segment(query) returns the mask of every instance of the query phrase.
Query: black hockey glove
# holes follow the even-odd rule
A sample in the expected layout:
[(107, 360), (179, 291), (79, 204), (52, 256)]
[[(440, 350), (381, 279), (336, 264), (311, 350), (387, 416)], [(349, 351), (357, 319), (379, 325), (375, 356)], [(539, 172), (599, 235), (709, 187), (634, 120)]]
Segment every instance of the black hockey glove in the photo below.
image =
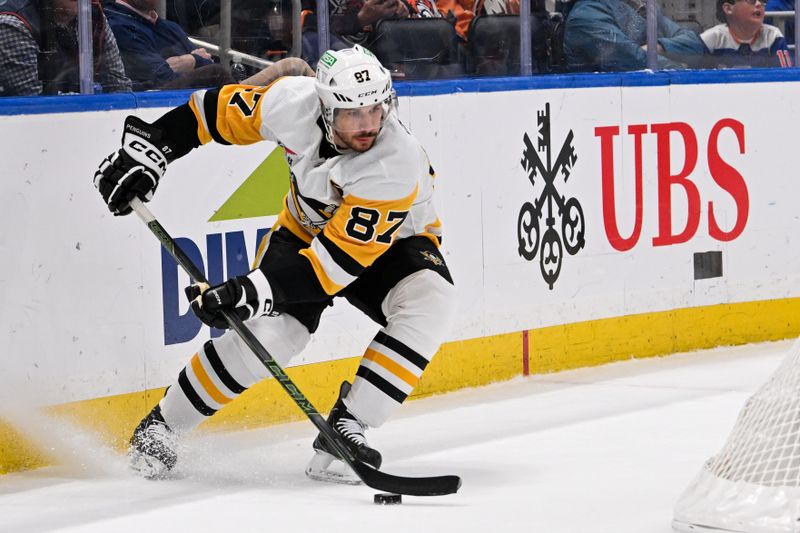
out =
[(222, 284), (211, 287), (204, 284), (195, 284), (185, 288), (185, 292), (194, 313), (204, 324), (221, 329), (228, 329), (228, 324), (219, 312), (223, 311), (229, 311), (238, 315), (240, 319), (245, 320), (258, 316), (267, 315), (276, 316), (273, 310), (273, 297), (271, 288), (267, 279), (261, 270), (257, 269), (244, 276), (237, 276)]
[(130, 202), (135, 196), (146, 202), (152, 198), (160, 179), (166, 170), (167, 166), (176, 156), (171, 144), (163, 138), (163, 130), (145, 122), (134, 116), (128, 116), (125, 122), (121, 149), (105, 158), (94, 175), (94, 184), (113, 215), (128, 215), (131, 211)]

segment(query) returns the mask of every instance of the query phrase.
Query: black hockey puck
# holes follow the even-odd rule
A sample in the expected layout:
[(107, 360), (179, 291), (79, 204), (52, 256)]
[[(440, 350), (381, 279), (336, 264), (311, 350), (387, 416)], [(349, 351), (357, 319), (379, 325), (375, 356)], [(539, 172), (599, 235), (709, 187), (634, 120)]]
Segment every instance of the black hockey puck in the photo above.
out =
[(378, 493), (374, 495), (374, 503), (380, 505), (387, 505), (402, 504), (402, 497), (400, 494), (382, 493)]

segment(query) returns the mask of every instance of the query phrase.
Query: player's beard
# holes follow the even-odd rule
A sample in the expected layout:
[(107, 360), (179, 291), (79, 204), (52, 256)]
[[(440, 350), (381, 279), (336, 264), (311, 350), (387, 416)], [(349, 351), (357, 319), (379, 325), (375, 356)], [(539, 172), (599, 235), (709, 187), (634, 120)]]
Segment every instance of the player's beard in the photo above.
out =
[[(357, 152), (365, 152), (373, 147), (380, 130), (370, 131), (358, 132), (355, 134), (345, 138), (341, 133), (337, 132), (337, 137), (345, 146), (345, 147)], [(370, 143), (366, 145), (367, 139), (371, 139)], [(361, 137), (363, 141), (356, 140)]]

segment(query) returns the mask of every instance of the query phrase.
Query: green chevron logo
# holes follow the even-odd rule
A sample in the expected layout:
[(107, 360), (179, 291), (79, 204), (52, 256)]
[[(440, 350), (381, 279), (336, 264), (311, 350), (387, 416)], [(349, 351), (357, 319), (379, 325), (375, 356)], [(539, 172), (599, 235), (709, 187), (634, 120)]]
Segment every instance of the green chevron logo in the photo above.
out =
[(212, 222), (277, 215), (283, 208), (283, 199), (289, 188), (289, 168), (284, 156), (282, 148), (276, 147), (270, 154), (220, 207), (208, 221)]

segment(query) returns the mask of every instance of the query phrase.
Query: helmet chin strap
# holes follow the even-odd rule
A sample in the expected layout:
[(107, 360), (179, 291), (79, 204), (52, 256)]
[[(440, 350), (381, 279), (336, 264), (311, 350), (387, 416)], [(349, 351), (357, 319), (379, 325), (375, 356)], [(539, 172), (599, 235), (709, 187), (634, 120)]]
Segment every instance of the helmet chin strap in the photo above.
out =
[(332, 126), (325, 118), (323, 113), (323, 122), (325, 126), (326, 132), (326, 138), (333, 147), (337, 152), (344, 155), (353, 151), (351, 148), (345, 148), (341, 147), (336, 143), (335, 134)]
[[(328, 110), (320, 98), (320, 106), (322, 113), (322, 119), (325, 129), (325, 135), (326, 139), (337, 152), (341, 154), (352, 152), (352, 149), (348, 148), (342, 148), (336, 143), (334, 131), (332, 123), (327, 118), (328, 114)], [(333, 121), (335, 118), (335, 110), (331, 110), (330, 113)]]

